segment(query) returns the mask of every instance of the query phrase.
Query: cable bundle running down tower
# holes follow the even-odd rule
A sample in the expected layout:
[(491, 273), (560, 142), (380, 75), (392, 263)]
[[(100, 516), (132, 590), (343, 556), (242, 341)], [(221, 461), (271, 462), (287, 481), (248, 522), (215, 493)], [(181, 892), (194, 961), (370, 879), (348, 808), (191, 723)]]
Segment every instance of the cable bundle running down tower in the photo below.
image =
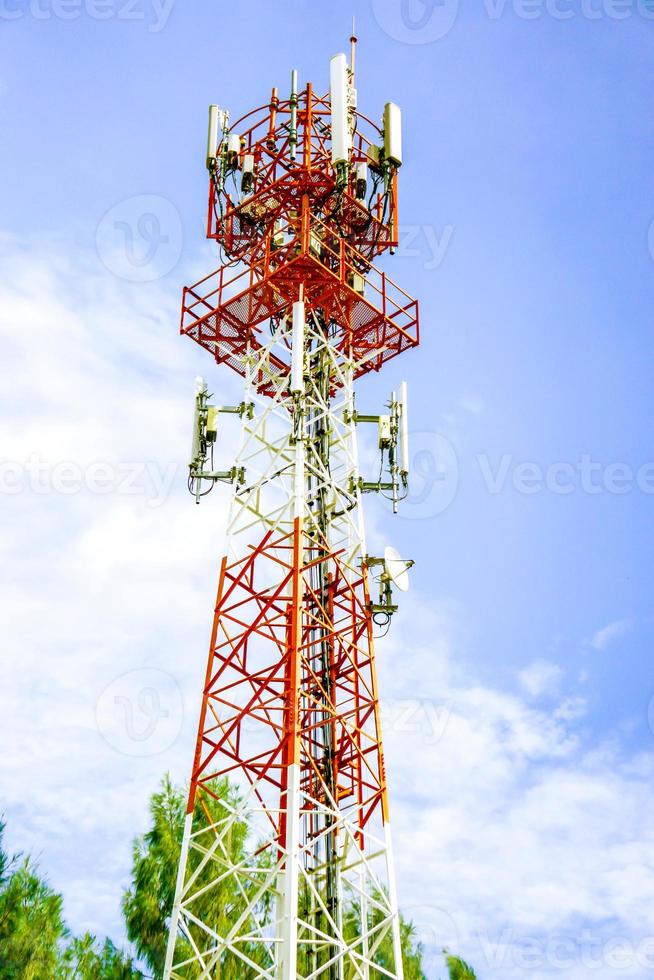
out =
[[(405, 588), (407, 566), (390, 548), (384, 560), (366, 554), (361, 494), (376, 490), (392, 498), (394, 508), (407, 491), (408, 469), (406, 388), (392, 395), (382, 415), (360, 415), (354, 405), (354, 381), (418, 343), (418, 304), (372, 264), (378, 255), (397, 244), (397, 174), (402, 161), (400, 109), (387, 103), (380, 128), (356, 110), (353, 37), (351, 67), (343, 54), (331, 59), (330, 95), (316, 96), (310, 84), (299, 92), (294, 71), (288, 101), (273, 90), (270, 102), (231, 125), (228, 114), (210, 106), (207, 164), (210, 174), (208, 237), (217, 240), (225, 258), (219, 270), (184, 291), (181, 330), (244, 378), (244, 400), (237, 406), (215, 406), (206, 384), (199, 378), (189, 485), (198, 500), (220, 480), (233, 484), (226, 554), (222, 560), (164, 977), (372, 980), (403, 975), (373, 641), (373, 624), (387, 624), (394, 610), (393, 585)], [(356, 428), (363, 422), (377, 425), (382, 465), (373, 480), (364, 480), (359, 471)], [(238, 459), (228, 469), (214, 469), (224, 412), (239, 416), (242, 438)], [(217, 915), (211, 895), (229, 895), (230, 905)]]

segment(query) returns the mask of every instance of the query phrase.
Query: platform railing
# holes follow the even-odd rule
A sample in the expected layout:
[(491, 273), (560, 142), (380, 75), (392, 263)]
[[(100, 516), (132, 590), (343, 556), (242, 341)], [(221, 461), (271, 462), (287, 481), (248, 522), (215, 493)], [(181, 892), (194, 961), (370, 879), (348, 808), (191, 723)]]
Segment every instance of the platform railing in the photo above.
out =
[(338, 236), (334, 229), (311, 213), (307, 198), (301, 212), (294, 220), (287, 220), (274, 234), (279, 237), (276, 245), (272, 233), (263, 240), (258, 258), (249, 264), (224, 265), (184, 290), (181, 323), (182, 332), (188, 332), (197, 322), (208, 318), (234, 299), (267, 282), (272, 281), (299, 259), (309, 259), (323, 268), (326, 279), (332, 277), (350, 290), (353, 300), (357, 297), (378, 313), (388, 327), (404, 334), (409, 345), (417, 342), (418, 303), (385, 273), (372, 264), (355, 246)]

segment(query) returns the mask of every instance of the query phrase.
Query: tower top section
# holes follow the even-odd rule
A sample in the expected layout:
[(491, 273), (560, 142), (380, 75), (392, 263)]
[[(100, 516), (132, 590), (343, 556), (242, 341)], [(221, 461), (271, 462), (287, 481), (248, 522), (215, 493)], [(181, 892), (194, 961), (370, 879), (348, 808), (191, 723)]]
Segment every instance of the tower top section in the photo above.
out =
[[(268, 337), (280, 318), (287, 316), (293, 302), (302, 299), (321, 318), (344, 357), (356, 363), (355, 373), (379, 368), (386, 359), (417, 343), (418, 304), (372, 265), (377, 256), (398, 244), (397, 176), (403, 159), (400, 107), (391, 102), (385, 104), (379, 126), (358, 110), (353, 68), (342, 53), (331, 58), (329, 93), (316, 95), (310, 83), (299, 91), (296, 71), (292, 72), (288, 98), (281, 98), (275, 87), (268, 102), (232, 122), (229, 111), (210, 105), (206, 162), (210, 177), (207, 236), (218, 243), (225, 263), (217, 272), (185, 291), (181, 330), (243, 374), (243, 358), (261, 345), (263, 324)], [(283, 356), (278, 363), (281, 372), (288, 367)], [(351, 54), (354, 59), (355, 37), (353, 29)]]
[(380, 126), (358, 111), (353, 72), (344, 53), (330, 59), (330, 93), (317, 95), (310, 83), (298, 92), (297, 72), (292, 71), (289, 97), (281, 100), (275, 87), (269, 102), (232, 122), (229, 113), (215, 105), (210, 107), (207, 153), (207, 167), (212, 178), (208, 236), (221, 244), (227, 257), (246, 260), (256, 254), (268, 236), (274, 235), (276, 223), (287, 220), (300, 211), (305, 194), (312, 213), (337, 235), (357, 247), (364, 257), (371, 258), (397, 243), (397, 172), (402, 162), (401, 113), (393, 102), (386, 105)]

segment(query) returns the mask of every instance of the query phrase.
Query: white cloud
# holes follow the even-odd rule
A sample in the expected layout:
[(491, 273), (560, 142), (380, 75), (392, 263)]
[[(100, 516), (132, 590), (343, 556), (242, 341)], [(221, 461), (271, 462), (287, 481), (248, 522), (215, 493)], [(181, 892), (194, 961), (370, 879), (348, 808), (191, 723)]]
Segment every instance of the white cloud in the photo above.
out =
[(612, 622), (602, 628), (597, 630), (588, 641), (588, 645), (594, 649), (600, 651), (604, 650), (615, 641), (626, 635), (633, 627), (633, 620), (626, 618), (618, 620)]
[(533, 698), (538, 698), (543, 695), (556, 694), (559, 689), (564, 673), (561, 667), (551, 662), (540, 660), (536, 660), (519, 672), (518, 679), (524, 691)]
[[(654, 755), (626, 756), (617, 737), (589, 750), (579, 723), (588, 710), (584, 700), (562, 690), (550, 711), (536, 709), (523, 699), (486, 686), (473, 686), (457, 665), (466, 662), (459, 629), (450, 630), (453, 612), (441, 617), (432, 604), (425, 611), (427, 635), (435, 648), (411, 644), (422, 615), (416, 597), (399, 615), (390, 646), (401, 643), (403, 662), (412, 677), (422, 677), (423, 698), (449, 710), (435, 742), (428, 725), (399, 728), (386, 725), (385, 736), (401, 901), (427, 945), (428, 977), (442, 976), (440, 950), (444, 940), (456, 945), (474, 963), (482, 979), (517, 980), (590, 975), (604, 979), (615, 975), (614, 942), (622, 939), (628, 948), (621, 968), (622, 976), (642, 977), (648, 939), (654, 935), (654, 840), (648, 815), (654, 803)], [(562, 671), (527, 669), (526, 688), (529, 699), (545, 685), (552, 698), (562, 685)], [(392, 667), (382, 670), (382, 690), (398, 695), (397, 674)], [(392, 663), (398, 654), (382, 652)], [(433, 662), (438, 680), (431, 683)]]
[[(115, 279), (88, 256), (28, 248), (7, 239), (1, 241), (0, 318), (4, 373), (0, 435), (3, 490), (9, 466), (15, 492), (1, 494), (0, 540), (3, 574), (3, 709), (0, 715), (0, 736), (6, 749), (0, 764), (1, 805), (7, 809), (9, 845), (37, 854), (54, 885), (65, 892), (67, 915), (73, 926), (121, 935), (120, 896), (129, 866), (132, 835), (145, 825), (147, 796), (167, 767), (183, 780), (190, 764), (224, 517), (227, 489), (217, 489), (211, 502), (195, 508), (185, 486), (194, 382), (199, 367), (211, 377), (211, 362), (177, 334), (179, 291), (168, 292), (161, 284), (132, 286)], [(161, 677), (161, 710), (167, 710), (166, 699), (183, 699), (184, 711), (177, 739), (156, 756), (148, 742), (141, 757), (123, 754), (120, 739), (107, 741), (97, 728), (96, 707), (108, 685), (140, 668), (149, 679)], [(109, 492), (94, 492), (88, 473), (99, 462), (109, 475)], [(76, 467), (78, 484), (65, 493), (57, 489), (61, 465)], [(228, 377), (220, 379), (226, 402), (239, 385)]]

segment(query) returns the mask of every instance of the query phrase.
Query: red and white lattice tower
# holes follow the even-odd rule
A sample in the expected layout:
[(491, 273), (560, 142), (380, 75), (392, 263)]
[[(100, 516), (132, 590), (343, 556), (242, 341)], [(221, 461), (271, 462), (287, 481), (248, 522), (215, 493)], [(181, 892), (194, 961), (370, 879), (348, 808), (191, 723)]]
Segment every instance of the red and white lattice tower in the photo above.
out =
[[(397, 500), (406, 491), (406, 399), (392, 396), (386, 416), (361, 416), (354, 409), (354, 381), (418, 343), (418, 304), (372, 264), (377, 256), (397, 243), (397, 173), (402, 160), (399, 109), (389, 102), (380, 128), (357, 111), (352, 65), (342, 54), (332, 59), (330, 94), (316, 95), (310, 83), (300, 92), (293, 72), (290, 99), (281, 101), (274, 89), (269, 103), (231, 124), (228, 115), (210, 106), (208, 165), (210, 176), (208, 236), (220, 244), (226, 260), (218, 270), (184, 291), (181, 330), (244, 378), (245, 394), (239, 407), (243, 441), (234, 467), (223, 474), (206, 468), (217, 414), (204, 384), (198, 388), (192, 488), (221, 479), (233, 482), (226, 551), (222, 560), (164, 977), (171, 978), (402, 978), (399, 924), (373, 642), (373, 624), (391, 618), (393, 568), (367, 555), (361, 503), (362, 492), (378, 489)], [(356, 427), (361, 422), (378, 422), (385, 476), (366, 484), (359, 474)], [(230, 916), (207, 916), (207, 894), (229, 880), (241, 898)], [(213, 802), (222, 776), (232, 787), (219, 820), (200, 819), (203, 801)], [(250, 858), (234, 860), (230, 834), (249, 822)]]

